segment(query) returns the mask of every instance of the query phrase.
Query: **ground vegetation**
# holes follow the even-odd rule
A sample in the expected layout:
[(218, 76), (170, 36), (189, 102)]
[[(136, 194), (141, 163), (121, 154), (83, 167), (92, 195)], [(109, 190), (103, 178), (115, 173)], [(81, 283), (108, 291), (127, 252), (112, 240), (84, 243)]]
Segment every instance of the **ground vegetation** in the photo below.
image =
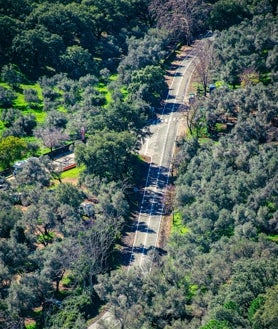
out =
[[(0, 56), (1, 74), (0, 97), (0, 167), (6, 169), (19, 159), (29, 158), (12, 179), (0, 178), (0, 328), (22, 329), (86, 328), (86, 320), (97, 314), (102, 303), (108, 303), (123, 328), (201, 328), (274, 328), (277, 318), (274, 301), (277, 296), (277, 161), (277, 2), (268, 0), (216, 1), (125, 0), (73, 1), (0, 0)], [(130, 217), (131, 202), (130, 191), (138, 182), (138, 148), (148, 133), (145, 127), (163, 98), (166, 86), (163, 77), (169, 61), (180, 43), (192, 44), (195, 39), (210, 36), (209, 29), (216, 30), (211, 41), (198, 49), (199, 76), (203, 93), (192, 106), (193, 117), (188, 117), (190, 137), (176, 141), (180, 149), (175, 159), (175, 202), (172, 191), (169, 212), (173, 211), (182, 229), (174, 230), (167, 244), (167, 255), (162, 258), (154, 251), (155, 266), (150, 276), (134, 271), (115, 271), (119, 263), (117, 244)], [(64, 182), (50, 158), (39, 155), (62, 144), (73, 141), (79, 179), (75, 179), (75, 184)], [(212, 54), (207, 62), (202, 53), (208, 44)], [(206, 87), (213, 82), (217, 88), (210, 92)]]

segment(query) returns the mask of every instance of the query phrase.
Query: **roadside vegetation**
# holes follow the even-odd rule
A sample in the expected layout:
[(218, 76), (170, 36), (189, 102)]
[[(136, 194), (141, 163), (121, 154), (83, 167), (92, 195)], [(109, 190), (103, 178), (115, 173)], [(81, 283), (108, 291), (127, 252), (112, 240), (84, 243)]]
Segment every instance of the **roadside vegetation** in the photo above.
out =
[[(1, 78), (0, 89), (0, 170), (10, 168), (16, 160), (29, 159), (13, 178), (0, 177), (0, 328), (19, 329), (86, 329), (88, 319), (97, 315), (103, 304), (108, 304), (121, 324), (121, 329), (207, 329), (211, 328), (274, 329), (277, 322), (277, 203), (277, 151), (278, 129), (277, 96), (277, 3), (270, 0), (215, 1), (145, 0), (54, 1), (5, 0), (0, 7)], [(136, 153), (148, 132), (146, 125), (163, 98), (167, 87), (164, 77), (169, 60), (181, 44), (192, 44), (196, 38), (201, 40), (196, 43), (196, 84), (195, 97), (187, 114), (188, 135), (177, 142), (178, 152), (175, 158), (166, 212), (173, 220), (173, 228), (165, 251), (153, 250), (154, 267), (150, 276), (134, 270), (119, 269), (119, 243), (125, 228), (130, 223), (147, 165)], [(77, 168), (58, 174), (52, 160), (44, 153), (73, 142), (70, 148), (74, 153)], [(209, 90), (212, 83), (216, 88)]]

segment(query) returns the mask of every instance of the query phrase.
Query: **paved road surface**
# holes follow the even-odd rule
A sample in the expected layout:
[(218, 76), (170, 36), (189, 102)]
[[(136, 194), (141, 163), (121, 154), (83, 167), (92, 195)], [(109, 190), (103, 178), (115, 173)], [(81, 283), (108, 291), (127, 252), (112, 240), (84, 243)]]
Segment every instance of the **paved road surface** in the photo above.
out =
[[(185, 118), (179, 110), (180, 105), (184, 105), (187, 100), (187, 93), (191, 77), (193, 73), (194, 67), (192, 63), (195, 58), (187, 53), (187, 56), (181, 57), (179, 61), (174, 63), (174, 74), (167, 98), (158, 119), (150, 127), (152, 135), (145, 142), (140, 153), (151, 158), (151, 163), (149, 167), (148, 175), (136, 226), (135, 237), (133, 245), (130, 251), (130, 258), (129, 267), (139, 267), (145, 272), (150, 271), (152, 264), (152, 260), (148, 252), (157, 246), (163, 211), (163, 201), (170, 174), (170, 168), (174, 150), (179, 124)], [(111, 315), (109, 317), (109, 312), (106, 312), (102, 318), (109, 322), (111, 328), (118, 328), (117, 324)], [(99, 328), (98, 324), (94, 323), (88, 329), (95, 329)]]
[(152, 264), (152, 259), (148, 255), (149, 251), (158, 246), (158, 238), (164, 207), (163, 203), (167, 184), (169, 179), (174, 149), (179, 125), (184, 118), (184, 116), (180, 110), (187, 100), (186, 97), (187, 91), (194, 67), (192, 64), (194, 57), (186, 56), (178, 62), (165, 104), (162, 110), (157, 123), (151, 126), (152, 135), (142, 147), (141, 153), (151, 158), (151, 162), (149, 170), (136, 228), (134, 244), (132, 248), (129, 266), (139, 267), (144, 271), (150, 271)]

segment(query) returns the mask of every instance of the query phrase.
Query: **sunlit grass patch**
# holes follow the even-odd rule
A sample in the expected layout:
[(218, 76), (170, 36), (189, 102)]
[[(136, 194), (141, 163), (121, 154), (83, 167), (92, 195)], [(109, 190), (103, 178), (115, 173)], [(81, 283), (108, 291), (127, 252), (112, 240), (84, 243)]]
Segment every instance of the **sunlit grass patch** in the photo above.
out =
[(3, 121), (0, 120), (0, 131), (5, 128)]
[(62, 105), (59, 105), (57, 108), (58, 111), (65, 113), (67, 113), (67, 109)]
[(112, 81), (113, 81), (117, 80), (118, 76), (118, 74), (113, 74), (109, 76), (109, 80)]
[(28, 89), (33, 89), (37, 91), (39, 99), (42, 100), (43, 98), (42, 94), (42, 90), (41, 86), (37, 83), (35, 84), (21, 84), (20, 86), (23, 90)]
[(25, 329), (38, 329), (38, 327), (36, 323), (37, 322), (33, 322), (31, 323), (25, 324)]
[(176, 211), (173, 215), (173, 231), (176, 232), (183, 234), (189, 232), (189, 229), (183, 224), (182, 217), (181, 213), (177, 212)]
[(11, 88), (8, 84), (9, 83), (4, 82), (0, 82), (0, 86), (8, 89), (12, 89)]
[(200, 145), (201, 145), (211, 142), (211, 139), (209, 138), (203, 137), (205, 138), (199, 138), (198, 141)]
[(17, 93), (17, 97), (14, 101), (14, 103), (13, 101), (15, 107), (18, 108), (23, 108), (27, 107), (27, 103), (25, 102), (24, 95), (21, 93)]
[(274, 234), (276, 235), (269, 235), (268, 238), (272, 241), (278, 243), (278, 234)]
[(219, 88), (224, 86), (227, 84), (222, 80), (218, 80), (220, 81), (216, 81), (214, 84), (216, 88)]
[(27, 108), (26, 108), (22, 110), (23, 114), (31, 114), (35, 116), (37, 123), (44, 123), (45, 119), (46, 119), (47, 113), (42, 110), (38, 110)]
[(61, 179), (69, 178), (74, 179), (78, 179), (80, 174), (85, 168), (85, 166), (79, 166), (81, 167), (76, 167), (74, 168), (61, 173)]
[(101, 82), (97, 85), (97, 88), (96, 88), (98, 92), (104, 96), (106, 101), (106, 104), (109, 104), (111, 102), (112, 98), (112, 96), (110, 92), (107, 87), (107, 85)]
[(38, 242), (43, 244), (52, 243), (52, 242), (54, 238), (54, 232), (48, 232), (48, 234), (40, 234), (37, 239)]

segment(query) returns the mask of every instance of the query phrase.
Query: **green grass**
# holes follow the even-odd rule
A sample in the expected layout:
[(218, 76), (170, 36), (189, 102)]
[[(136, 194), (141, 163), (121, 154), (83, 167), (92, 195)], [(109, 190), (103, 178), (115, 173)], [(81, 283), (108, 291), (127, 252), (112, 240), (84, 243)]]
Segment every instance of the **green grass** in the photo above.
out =
[(82, 166), (80, 167), (76, 167), (74, 168), (61, 173), (61, 179), (68, 178), (74, 179), (78, 179), (80, 174), (85, 168), (86, 167)]
[(278, 243), (278, 234), (274, 234), (276, 235), (270, 235), (269, 234), (268, 239), (274, 242)]
[(11, 88), (8, 84), (9, 83), (1, 82), (0, 81), (0, 86), (8, 89), (12, 89)]
[(14, 106), (19, 109), (23, 109), (27, 107), (27, 104), (24, 99), (24, 95), (20, 93), (16, 93), (17, 97), (13, 103)]
[(38, 83), (34, 84), (22, 84), (19, 86), (23, 89), (33, 89), (37, 91), (38, 92), (38, 96), (40, 100), (43, 100), (42, 91), (42, 89)]
[(61, 284), (64, 286), (70, 286), (72, 284), (73, 280), (71, 276), (69, 275), (64, 275), (63, 279), (61, 280)]
[(51, 243), (53, 241), (55, 233), (54, 235), (54, 232), (50, 232), (47, 234), (40, 234), (37, 239), (38, 242), (41, 243)]
[(198, 141), (200, 145), (203, 145), (210, 142), (211, 140), (211, 139), (207, 137), (202, 137), (204, 138), (199, 138)]
[[(13, 107), (18, 109), (22, 111), (24, 115), (25, 114), (30, 114), (34, 115), (38, 123), (43, 123), (45, 120), (47, 114), (43, 110), (43, 105), (41, 104), (38, 105), (38, 108), (34, 109), (30, 108), (29, 104), (25, 101), (23, 91), (21, 92), (16, 92), (16, 96), (17, 96), (13, 103)], [(42, 92), (41, 87), (37, 84), (29, 85), (25, 84), (21, 84), (20, 87), (22, 90), (31, 89), (31, 88), (37, 90), (38, 94), (40, 100), (42, 100)], [(1, 83), (1, 85), (7, 87), (6, 84)], [(1, 130), (1, 125), (0, 128)]]
[(117, 80), (118, 76), (118, 74), (113, 74), (109, 76), (109, 80), (112, 81), (113, 81)]
[(38, 110), (27, 108), (29, 107), (27, 107), (22, 110), (23, 114), (31, 114), (35, 116), (37, 122), (39, 123), (43, 123), (45, 121), (47, 114), (47, 113), (42, 110), (38, 109)]
[(220, 81), (216, 81), (214, 84), (216, 87), (217, 88), (221, 87), (225, 85), (225, 82), (221, 80)]
[(191, 298), (196, 295), (196, 294), (198, 290), (198, 285), (194, 284), (190, 284), (189, 287), (189, 297)]
[(27, 324), (25, 325), (25, 329), (37, 329), (38, 328), (36, 323), (35, 322), (33, 323)]
[(124, 88), (121, 88), (121, 92), (124, 97), (124, 99), (126, 99), (128, 95), (128, 89), (127, 91), (126, 87), (122, 87)]
[(179, 233), (184, 234), (190, 231), (189, 230), (186, 226), (185, 227), (182, 221), (182, 217), (180, 213), (179, 212), (175, 212), (173, 216), (173, 231)]
[(111, 102), (112, 98), (112, 96), (107, 87), (107, 85), (101, 82), (100, 82), (97, 87), (98, 88), (96, 88), (98, 92), (104, 96), (106, 100), (106, 104), (109, 104)]

